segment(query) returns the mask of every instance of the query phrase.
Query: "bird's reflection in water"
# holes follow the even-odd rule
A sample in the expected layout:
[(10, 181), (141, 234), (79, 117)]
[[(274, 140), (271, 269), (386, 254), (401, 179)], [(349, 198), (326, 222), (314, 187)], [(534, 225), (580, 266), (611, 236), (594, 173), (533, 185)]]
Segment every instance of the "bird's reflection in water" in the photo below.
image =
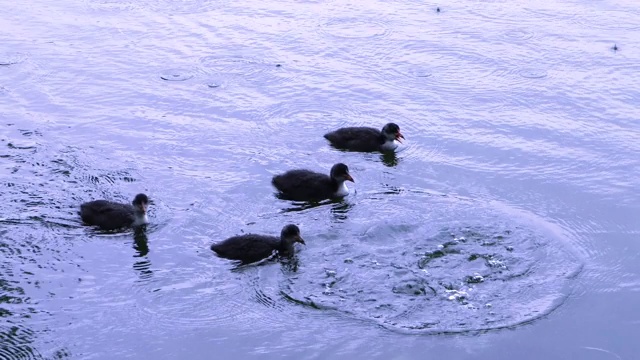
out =
[(405, 192), (406, 191), (402, 188), (389, 184), (383, 184), (384, 190), (385, 191), (380, 192), (380, 194), (391, 195), (397, 195)]
[(244, 263), (240, 261), (235, 260), (231, 261), (232, 267), (230, 270), (233, 272), (237, 272), (239, 273), (244, 271), (253, 267), (262, 266), (267, 266), (276, 262), (278, 259), (276, 253), (264, 259), (256, 262), (250, 263)]
[(380, 156), (382, 162), (385, 166), (389, 167), (393, 167), (399, 164), (399, 160), (395, 151), (389, 151), (387, 152), (383, 152)]
[(335, 220), (341, 222), (346, 220), (348, 211), (353, 208), (353, 204), (346, 201), (345, 202), (345, 198), (337, 198), (335, 199), (325, 200), (318, 202), (294, 202), (291, 207), (283, 209), (282, 212), (286, 213), (289, 212), (297, 212), (311, 209), (322, 206), (332, 204), (330, 212)]
[(230, 270), (233, 272), (241, 273), (242, 272), (253, 267), (260, 266), (270, 266), (275, 263), (279, 262), (284, 272), (296, 272), (298, 268), (298, 259), (296, 255), (290, 256), (280, 256), (275, 253), (269, 257), (258, 262), (251, 263), (245, 264), (239, 261), (233, 261), (233, 266)]
[(146, 233), (146, 225), (141, 225), (143, 226), (136, 227), (133, 234), (134, 240), (133, 247), (138, 253), (133, 257), (143, 257), (147, 255), (149, 251), (148, 243), (148, 239)]
[(298, 258), (295, 254), (294, 256), (283, 258), (280, 259), (281, 267), (283, 273), (293, 273), (297, 272), (299, 265), (299, 260)]
[(346, 202), (337, 202), (332, 206), (331, 211), (332, 216), (336, 221), (341, 222), (347, 220), (348, 211), (353, 207), (353, 204)]
[(133, 247), (137, 253), (133, 256), (140, 259), (133, 264), (133, 269), (137, 272), (141, 280), (148, 280), (153, 276), (153, 272), (150, 268), (151, 264), (147, 256), (148, 252), (149, 254), (148, 239), (146, 233), (146, 225), (135, 227), (133, 235), (134, 240)]
[(345, 201), (346, 198), (336, 198), (334, 199), (329, 199), (321, 201), (315, 202), (317, 201), (311, 202), (292, 202), (292, 206), (288, 208), (283, 209), (282, 212), (295, 212), (302, 211), (326, 205), (333, 204), (337, 204), (333, 207), (344, 208), (347, 210), (352, 206)]
[(292, 202), (292, 206), (288, 208), (283, 209), (282, 212), (295, 212), (302, 211), (329, 204), (333, 201), (330, 200), (323, 200), (325, 201), (317, 202)]

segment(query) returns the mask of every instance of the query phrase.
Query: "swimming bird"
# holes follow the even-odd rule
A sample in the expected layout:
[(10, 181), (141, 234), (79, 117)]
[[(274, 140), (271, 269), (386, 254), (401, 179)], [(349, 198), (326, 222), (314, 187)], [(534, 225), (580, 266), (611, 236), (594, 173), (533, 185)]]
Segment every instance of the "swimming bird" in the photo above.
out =
[(259, 261), (269, 257), (276, 251), (279, 256), (288, 257), (294, 255), (294, 243), (297, 242), (305, 245), (305, 243), (301, 236), (298, 226), (290, 224), (283, 227), (279, 238), (274, 236), (250, 234), (235, 236), (229, 238), (219, 243), (211, 245), (211, 249), (220, 257), (233, 260), (239, 260), (242, 264), (247, 264)]
[(81, 204), (80, 213), (83, 222), (90, 225), (95, 225), (104, 230), (112, 230), (132, 226), (138, 226), (147, 223), (148, 219), (146, 213), (149, 201), (147, 195), (141, 193), (136, 195), (131, 204), (125, 204), (104, 200), (97, 200), (88, 202)]
[(380, 130), (369, 127), (349, 127), (341, 128), (323, 135), (335, 148), (346, 150), (361, 152), (387, 151), (396, 149), (398, 145), (396, 141), (401, 143), (404, 137), (401, 133), (398, 125), (394, 123), (388, 123)]
[(303, 169), (291, 170), (272, 178), (272, 184), (280, 193), (280, 197), (284, 199), (298, 201), (318, 201), (326, 199), (346, 196), (349, 191), (344, 181), (354, 181), (349, 172), (348, 166), (342, 163), (337, 163), (331, 168), (329, 176), (308, 170)]

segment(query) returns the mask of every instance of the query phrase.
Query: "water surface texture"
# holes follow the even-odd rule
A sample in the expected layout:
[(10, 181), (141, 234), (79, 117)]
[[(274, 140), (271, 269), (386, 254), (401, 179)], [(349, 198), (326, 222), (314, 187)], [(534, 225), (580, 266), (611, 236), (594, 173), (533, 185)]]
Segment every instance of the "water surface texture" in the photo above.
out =
[[(178, 1), (62, 0), (1, 3), (0, 35), (0, 359), (450, 359), (637, 359), (640, 327), (640, 85), (640, 4), (633, 1), (462, 1), (447, 3), (415, 1)], [(293, 259), (240, 267), (218, 258), (208, 249), (212, 243), (243, 232), (277, 234), (285, 223), (297, 223), (307, 243)], [(355, 180), (346, 199), (311, 205), (278, 200), (269, 181), (273, 175), (298, 166), (326, 173), (337, 161), (347, 163)], [(140, 191), (151, 197), (149, 226), (121, 232), (103, 232), (82, 225), (77, 214), (81, 202), (101, 198), (129, 202)], [(398, 123), (407, 139), (394, 155), (340, 152), (328, 146), (322, 134), (342, 126), (367, 125), (379, 127), (390, 121)]]

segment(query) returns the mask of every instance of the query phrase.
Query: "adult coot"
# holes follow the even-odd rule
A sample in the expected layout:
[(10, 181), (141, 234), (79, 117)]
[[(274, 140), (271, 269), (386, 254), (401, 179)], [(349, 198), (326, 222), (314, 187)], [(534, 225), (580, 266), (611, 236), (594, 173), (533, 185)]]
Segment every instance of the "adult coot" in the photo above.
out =
[(99, 200), (83, 203), (80, 209), (80, 213), (82, 221), (90, 225), (95, 225), (104, 230), (112, 230), (125, 227), (142, 225), (148, 222), (146, 212), (149, 201), (147, 195), (141, 193), (136, 195), (131, 205), (103, 200)]
[(400, 142), (404, 137), (401, 133), (398, 125), (394, 123), (388, 123), (383, 127), (381, 131), (370, 127), (349, 127), (341, 128), (323, 135), (335, 148), (354, 151), (363, 152), (385, 151), (394, 150), (398, 146), (396, 141)]
[(283, 227), (279, 238), (272, 236), (253, 234), (240, 235), (231, 237), (219, 243), (211, 245), (211, 249), (220, 257), (233, 260), (238, 260), (245, 264), (256, 262), (269, 257), (276, 251), (280, 256), (287, 257), (294, 255), (294, 242), (305, 244), (304, 240), (301, 238), (298, 226), (290, 224)]
[(272, 182), (273, 186), (280, 192), (280, 197), (285, 199), (297, 201), (318, 201), (331, 198), (346, 196), (349, 191), (344, 181), (354, 181), (350, 174), (347, 165), (340, 163), (336, 163), (331, 169), (329, 176), (308, 170), (301, 169), (288, 171), (283, 174), (277, 175), (273, 177)]

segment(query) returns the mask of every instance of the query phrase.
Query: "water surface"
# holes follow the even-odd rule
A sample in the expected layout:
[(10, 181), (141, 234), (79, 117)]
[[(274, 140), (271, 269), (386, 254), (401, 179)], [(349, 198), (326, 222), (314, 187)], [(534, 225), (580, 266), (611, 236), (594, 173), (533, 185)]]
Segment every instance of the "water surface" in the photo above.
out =
[[(85, 1), (4, 3), (0, 31), (0, 185), (0, 357), (10, 359), (173, 359), (177, 358), (422, 359), (426, 354), (449, 359), (541, 358), (634, 359), (638, 351), (640, 279), (639, 209), (640, 205), (639, 46), (640, 6), (630, 1), (540, 3), (492, 1), (444, 4), (405, 0), (358, 3), (327, 1), (234, 2), (230, 1)], [(293, 260), (238, 268), (212, 255), (209, 244), (242, 232), (276, 233), (288, 222), (298, 224), (307, 243)], [(348, 163), (356, 182), (345, 200), (307, 207), (275, 198), (269, 177), (297, 166), (325, 172), (336, 162)], [(79, 203), (100, 197), (127, 202), (139, 191), (151, 196), (151, 224), (142, 229), (107, 234), (81, 225), (77, 215)], [(395, 155), (348, 153), (329, 148), (321, 134), (341, 126), (366, 125), (380, 127), (390, 120), (399, 124), (407, 140)]]

